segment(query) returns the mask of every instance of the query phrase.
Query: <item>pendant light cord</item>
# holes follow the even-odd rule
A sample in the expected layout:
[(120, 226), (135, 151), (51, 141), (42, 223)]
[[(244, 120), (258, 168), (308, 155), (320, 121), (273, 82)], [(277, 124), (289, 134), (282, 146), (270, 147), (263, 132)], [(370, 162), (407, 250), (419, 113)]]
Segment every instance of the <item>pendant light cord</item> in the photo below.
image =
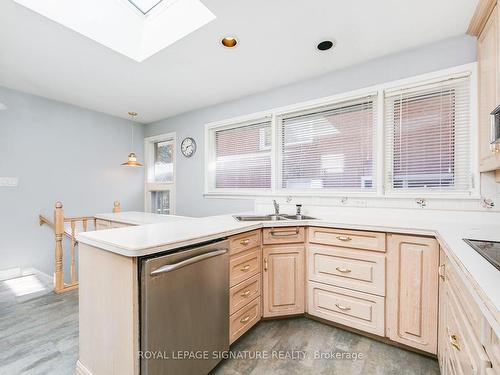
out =
[(131, 147), (130, 152), (133, 152), (134, 146), (134, 125), (135, 121), (134, 120), (137, 115), (137, 113), (135, 112), (128, 112), (130, 119), (132, 123), (132, 132)]

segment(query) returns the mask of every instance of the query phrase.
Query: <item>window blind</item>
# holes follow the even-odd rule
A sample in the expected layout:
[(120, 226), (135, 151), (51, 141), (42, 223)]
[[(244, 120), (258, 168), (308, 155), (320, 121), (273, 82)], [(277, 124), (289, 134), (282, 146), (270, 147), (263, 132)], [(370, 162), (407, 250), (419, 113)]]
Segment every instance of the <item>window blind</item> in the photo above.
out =
[(385, 107), (385, 139), (386, 161), (386, 190), (395, 192), (400, 191), (468, 192), (470, 188), (470, 91), (470, 79), (465, 77), (444, 80), (440, 82), (395, 90), (386, 92)]
[(254, 189), (271, 188), (271, 121), (268, 120), (257, 123), (215, 131), (215, 188), (222, 189)]
[(350, 190), (373, 190), (375, 185), (374, 180), (374, 166), (373, 147), (376, 128), (376, 95), (371, 96), (309, 111), (303, 113), (283, 116), (280, 120), (281, 176), (281, 189), (327, 189)]

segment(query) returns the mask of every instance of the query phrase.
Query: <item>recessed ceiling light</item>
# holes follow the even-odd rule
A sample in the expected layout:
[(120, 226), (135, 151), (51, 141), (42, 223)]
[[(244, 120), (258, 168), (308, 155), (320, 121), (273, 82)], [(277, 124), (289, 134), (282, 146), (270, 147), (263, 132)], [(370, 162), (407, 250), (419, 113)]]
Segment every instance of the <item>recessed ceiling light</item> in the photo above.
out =
[(333, 40), (326, 40), (322, 41), (317, 45), (317, 49), (321, 51), (326, 51), (336, 46), (336, 42), (333, 38)]
[(230, 36), (222, 38), (221, 42), (224, 47), (229, 48), (234, 48), (238, 44), (238, 40), (234, 37), (228, 37)]

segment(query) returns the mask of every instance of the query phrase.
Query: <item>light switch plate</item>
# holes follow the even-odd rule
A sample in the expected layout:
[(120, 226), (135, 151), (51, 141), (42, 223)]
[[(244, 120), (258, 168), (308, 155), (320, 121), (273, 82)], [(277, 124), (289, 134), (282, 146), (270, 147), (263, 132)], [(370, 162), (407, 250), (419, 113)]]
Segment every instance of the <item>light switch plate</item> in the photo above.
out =
[(19, 183), (19, 179), (16, 177), (0, 177), (0, 187), (17, 187)]

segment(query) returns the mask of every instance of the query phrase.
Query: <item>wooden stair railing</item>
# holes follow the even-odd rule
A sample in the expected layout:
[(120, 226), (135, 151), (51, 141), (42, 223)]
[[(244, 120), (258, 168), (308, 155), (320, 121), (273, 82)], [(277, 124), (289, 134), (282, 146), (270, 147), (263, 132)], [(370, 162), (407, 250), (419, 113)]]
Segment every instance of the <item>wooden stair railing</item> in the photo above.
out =
[[(95, 231), (96, 225), (96, 218), (93, 216), (69, 217), (64, 217), (63, 206), (59, 200), (55, 205), (54, 214), (54, 220), (52, 221), (42, 215), (39, 215), (39, 225), (47, 225), (54, 230), (55, 238), (55, 260), (54, 283), (54, 292), (61, 293), (76, 289), (78, 285), (76, 267), (76, 250), (78, 246), (78, 242), (76, 241), (77, 225), (81, 231), (86, 232), (88, 228), (89, 221), (93, 222)], [(69, 284), (64, 282), (63, 257), (63, 237), (67, 237), (70, 242), (70, 280)], [(117, 213), (121, 211), (120, 204), (117, 200), (114, 203), (113, 212)], [(69, 228), (64, 224), (69, 222)]]

